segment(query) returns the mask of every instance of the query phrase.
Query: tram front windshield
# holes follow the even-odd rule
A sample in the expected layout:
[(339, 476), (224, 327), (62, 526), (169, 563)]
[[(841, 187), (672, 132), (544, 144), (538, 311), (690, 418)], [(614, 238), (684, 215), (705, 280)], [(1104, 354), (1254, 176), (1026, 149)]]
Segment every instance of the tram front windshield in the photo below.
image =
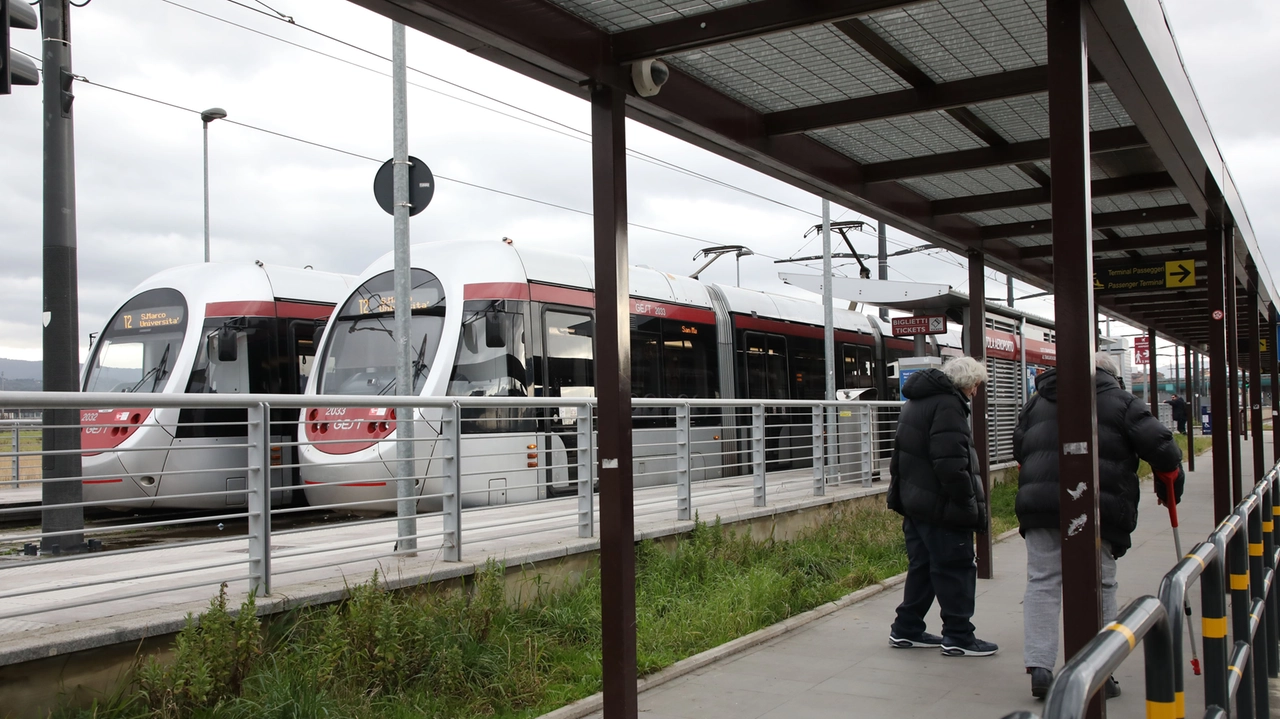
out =
[(187, 306), (182, 294), (173, 289), (157, 289), (144, 292), (131, 299), (118, 311), (104, 330), (93, 351), (84, 387), (85, 392), (137, 392), (154, 393), (162, 390), (173, 371), (184, 340), (187, 323)]
[[(395, 332), (395, 297), (393, 272), (388, 271), (372, 278), (357, 290), (337, 314), (330, 329), (322, 364), (319, 393), (355, 395), (396, 395), (396, 357), (398, 349)], [(430, 371), (444, 326), (445, 299), (442, 285), (432, 273), (414, 268), (411, 273), (411, 306), (410, 339), (413, 394), (419, 393)]]

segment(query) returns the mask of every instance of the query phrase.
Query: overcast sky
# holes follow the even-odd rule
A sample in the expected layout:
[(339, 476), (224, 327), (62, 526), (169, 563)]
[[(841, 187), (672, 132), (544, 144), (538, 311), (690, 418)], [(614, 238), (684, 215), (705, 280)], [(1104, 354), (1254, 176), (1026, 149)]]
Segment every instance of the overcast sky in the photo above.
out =
[[(82, 82), (74, 87), (81, 347), (138, 282), (164, 268), (203, 260), (201, 124), (197, 111), (219, 105), (235, 121), (335, 148), (328, 150), (219, 120), (210, 126), (210, 186), (213, 261), (270, 263), (355, 273), (392, 248), (392, 221), (374, 202), (370, 185), (379, 163), (391, 155), (390, 63), (298, 27), (227, 0), (96, 0), (72, 11), (73, 69), (91, 82), (178, 106), (186, 111)], [(409, 72), (410, 153), (426, 161), (440, 180), (432, 205), (412, 220), (412, 242), (511, 237), (519, 244), (589, 254), (591, 244), (588, 104), (410, 29), (408, 55)], [(628, 123), (628, 147), (678, 169), (633, 157), (629, 164), (631, 262), (683, 274), (697, 268), (692, 255), (706, 244), (744, 244), (759, 254), (742, 260), (743, 286), (785, 292), (771, 258), (819, 253), (820, 241), (802, 236), (820, 217), (821, 201), (810, 195), (644, 127)], [(1273, 270), (1280, 266), (1280, 206), (1280, 131), (1273, 77), (1280, 64), (1280, 4), (1272, 0), (1163, 0), (1186, 64)], [(41, 94), (39, 88), (19, 87), (0, 101), (0, 295), (0, 358), (41, 358)], [(391, 21), (341, 0), (276, 0), (268, 4), (305, 26), (381, 55), (390, 56)], [(964, 262), (942, 250), (893, 260), (890, 279), (946, 283), (968, 291)], [(38, 57), (38, 32), (14, 30), (14, 46)], [(733, 283), (734, 267), (727, 258), (703, 275), (706, 280)], [(1052, 316), (1051, 300), (1029, 300), (1019, 307)], [(891, 251), (920, 242), (891, 228)], [(990, 270), (987, 294), (1004, 296), (1003, 277)], [(859, 250), (875, 252), (874, 237), (861, 236)], [(858, 220), (857, 215), (836, 206), (833, 217)]]

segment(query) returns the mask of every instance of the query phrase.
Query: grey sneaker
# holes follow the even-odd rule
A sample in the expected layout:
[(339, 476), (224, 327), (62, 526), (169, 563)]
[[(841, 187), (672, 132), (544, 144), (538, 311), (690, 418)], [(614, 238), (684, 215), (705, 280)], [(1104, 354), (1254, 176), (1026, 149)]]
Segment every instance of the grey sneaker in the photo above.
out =
[(944, 656), (953, 657), (960, 657), (967, 656), (982, 657), (994, 655), (998, 650), (998, 646), (994, 643), (981, 640), (973, 637), (963, 640), (944, 637), (941, 647), (941, 652)]
[(1116, 679), (1113, 676), (1108, 678), (1104, 686), (1105, 698), (1108, 699), (1115, 698), (1121, 695), (1121, 690)]
[(889, 642), (890, 646), (897, 648), (939, 648), (943, 643), (943, 638), (937, 635), (924, 632), (917, 636), (913, 637), (905, 637), (899, 636), (891, 631)]

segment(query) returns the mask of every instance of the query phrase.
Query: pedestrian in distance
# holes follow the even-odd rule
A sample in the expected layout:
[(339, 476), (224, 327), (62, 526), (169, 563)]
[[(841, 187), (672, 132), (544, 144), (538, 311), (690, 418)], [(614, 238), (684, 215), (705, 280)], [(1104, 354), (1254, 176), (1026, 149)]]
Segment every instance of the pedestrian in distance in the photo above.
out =
[[(1031, 679), (1033, 697), (1044, 698), (1052, 681), (1059, 640), (1058, 628), (1062, 596), (1060, 517), (1058, 397), (1055, 369), (1037, 376), (1035, 393), (1022, 410), (1013, 436), (1014, 454), (1020, 466), (1015, 508), (1027, 552), (1027, 582), (1024, 599), (1024, 664)], [(1166, 481), (1174, 485), (1174, 501), (1180, 501), (1185, 477), (1181, 465), (1181, 452), (1169, 429), (1150, 413), (1146, 403), (1118, 386), (1119, 369), (1111, 355), (1101, 352), (1095, 355), (1099, 513), (1102, 620), (1104, 625), (1116, 620), (1116, 559), (1123, 556), (1131, 546), (1131, 535), (1137, 524), (1140, 489), (1137, 471), (1140, 458), (1148, 462), (1156, 474), (1155, 489), (1158, 502), (1166, 502)], [(1108, 699), (1120, 695), (1120, 688), (1113, 677), (1106, 681), (1105, 692)], [(1076, 491), (1083, 491), (1086, 485), (1081, 481)]]
[[(947, 362), (941, 370), (930, 368), (910, 374), (901, 393), (907, 399), (899, 417), (890, 467), (891, 477), (887, 501), (889, 508), (903, 515), (903, 529), (909, 562), (903, 598), (891, 628), (889, 642), (894, 648), (939, 648), (944, 656), (989, 656), (996, 653), (998, 645), (976, 638), (971, 620), (974, 612), (977, 568), (973, 533), (988, 531), (986, 498), (970, 424), (970, 401), (987, 377), (985, 365), (970, 357), (958, 357)], [(926, 632), (925, 616), (937, 597), (943, 626), (942, 637)]]
[(1186, 401), (1180, 397), (1176, 393), (1171, 395), (1170, 399), (1166, 400), (1165, 403), (1170, 405), (1172, 418), (1175, 422), (1177, 426), (1177, 433), (1186, 435), (1187, 431), (1187, 424), (1188, 418)]

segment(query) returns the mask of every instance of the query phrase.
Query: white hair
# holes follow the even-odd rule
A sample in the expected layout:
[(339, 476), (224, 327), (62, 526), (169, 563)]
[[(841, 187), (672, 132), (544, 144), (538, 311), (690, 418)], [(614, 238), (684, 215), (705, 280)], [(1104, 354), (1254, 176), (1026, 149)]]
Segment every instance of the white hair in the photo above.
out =
[(1121, 372), (1120, 368), (1115, 358), (1111, 353), (1103, 351), (1095, 352), (1094, 361), (1096, 369), (1102, 370), (1107, 372), (1113, 376), (1118, 378)]
[(985, 365), (972, 357), (964, 356), (954, 358), (943, 365), (942, 370), (955, 386), (962, 391), (968, 390), (988, 381), (988, 375)]

